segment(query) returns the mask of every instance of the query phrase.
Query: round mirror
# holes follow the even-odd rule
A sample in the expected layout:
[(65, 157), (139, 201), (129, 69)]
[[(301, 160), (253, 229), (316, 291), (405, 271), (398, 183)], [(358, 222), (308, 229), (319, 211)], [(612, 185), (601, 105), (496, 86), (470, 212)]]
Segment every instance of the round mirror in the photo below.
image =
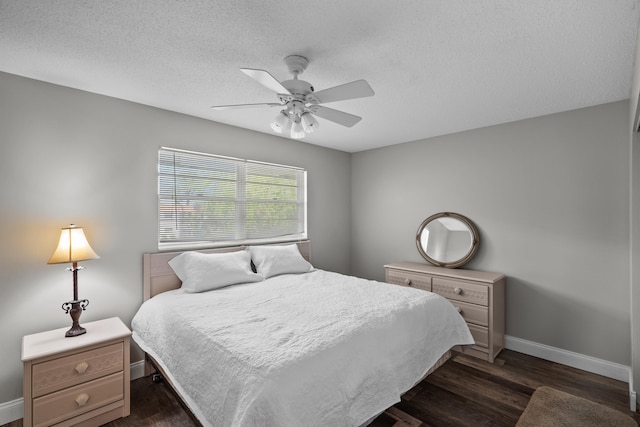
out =
[(469, 219), (462, 215), (450, 212), (443, 212), (433, 215), (424, 220), (418, 230), (416, 237), (417, 247), (422, 257), (432, 264), (443, 267), (452, 268), (460, 267), (470, 261), (477, 252), (479, 245), (479, 236), (477, 228)]

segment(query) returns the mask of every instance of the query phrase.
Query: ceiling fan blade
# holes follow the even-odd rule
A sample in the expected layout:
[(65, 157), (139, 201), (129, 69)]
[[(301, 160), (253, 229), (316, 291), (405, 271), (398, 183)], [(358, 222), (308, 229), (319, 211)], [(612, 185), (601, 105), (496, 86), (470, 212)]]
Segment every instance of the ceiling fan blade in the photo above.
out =
[(209, 108), (216, 110), (223, 110), (239, 108), (243, 108), (264, 107), (275, 107), (279, 106), (282, 107), (283, 105), (279, 103), (257, 103), (253, 104), (246, 104), (226, 105), (222, 105), (212, 106)]
[(344, 100), (372, 96), (376, 93), (373, 90), (365, 80), (359, 80), (352, 82), (319, 91), (313, 94), (319, 103), (326, 103)]
[(250, 77), (254, 79), (267, 88), (279, 94), (290, 94), (289, 90), (286, 89), (278, 80), (265, 70), (245, 68), (241, 68), (241, 71)]
[(361, 117), (337, 110), (322, 106), (316, 105), (309, 109), (313, 112), (312, 113), (325, 119), (347, 127), (352, 127), (362, 119)]

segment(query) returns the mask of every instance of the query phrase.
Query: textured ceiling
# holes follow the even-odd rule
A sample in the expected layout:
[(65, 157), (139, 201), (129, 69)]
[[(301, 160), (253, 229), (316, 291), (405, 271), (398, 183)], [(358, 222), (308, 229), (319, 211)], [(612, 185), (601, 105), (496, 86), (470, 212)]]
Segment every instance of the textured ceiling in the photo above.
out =
[(290, 78), (282, 59), (292, 53), (306, 56), (311, 64), (300, 78), (311, 82), (317, 90), (365, 78), (377, 94), (373, 97), (332, 103), (327, 106), (364, 117), (362, 121), (349, 129), (319, 118), (320, 130), (300, 141), (353, 152), (629, 98), (639, 11), (638, 0), (360, 0), (338, 1), (101, 0), (89, 1), (65, 0), (0, 0), (0, 70), (15, 74), (166, 109), (271, 134), (269, 124), (278, 110), (270, 107), (213, 112), (210, 105), (277, 102), (275, 95), (239, 71), (241, 67), (265, 69), (281, 81)]

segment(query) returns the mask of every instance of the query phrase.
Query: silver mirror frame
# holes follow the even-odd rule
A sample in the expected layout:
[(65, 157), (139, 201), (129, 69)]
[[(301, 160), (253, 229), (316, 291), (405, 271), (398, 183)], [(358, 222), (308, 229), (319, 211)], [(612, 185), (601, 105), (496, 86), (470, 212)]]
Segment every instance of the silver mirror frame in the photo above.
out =
[[(447, 268), (456, 268), (462, 266), (471, 260), (477, 252), (479, 247), (479, 233), (474, 223), (469, 219), (463, 215), (451, 212), (441, 212), (430, 216), (423, 221), (419, 227), (416, 236), (416, 244), (419, 252), (425, 260), (434, 265)], [(421, 235), (423, 231), (431, 221), (435, 220), (444, 217), (449, 217), (459, 220), (467, 226), (472, 235), (472, 243), (470, 248), (466, 255), (456, 261), (446, 262), (434, 259), (426, 254), (426, 248), (423, 248), (421, 244)]]

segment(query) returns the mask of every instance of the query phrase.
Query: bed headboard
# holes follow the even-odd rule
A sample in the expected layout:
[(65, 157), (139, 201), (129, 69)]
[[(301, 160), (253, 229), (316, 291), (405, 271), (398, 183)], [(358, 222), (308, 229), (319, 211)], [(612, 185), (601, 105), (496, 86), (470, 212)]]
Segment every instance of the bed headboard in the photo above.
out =
[[(179, 251), (175, 252), (169, 252), (147, 253), (143, 254), (143, 302), (158, 294), (171, 290), (180, 288), (181, 282), (167, 263), (176, 256), (187, 251)], [(243, 250), (248, 246), (232, 246), (228, 247), (200, 250), (197, 251), (204, 253), (222, 253)], [(302, 256), (308, 261), (310, 261), (310, 242), (307, 240), (296, 242)], [(282, 243), (279, 245), (286, 244), (292, 244), (290, 243)]]

